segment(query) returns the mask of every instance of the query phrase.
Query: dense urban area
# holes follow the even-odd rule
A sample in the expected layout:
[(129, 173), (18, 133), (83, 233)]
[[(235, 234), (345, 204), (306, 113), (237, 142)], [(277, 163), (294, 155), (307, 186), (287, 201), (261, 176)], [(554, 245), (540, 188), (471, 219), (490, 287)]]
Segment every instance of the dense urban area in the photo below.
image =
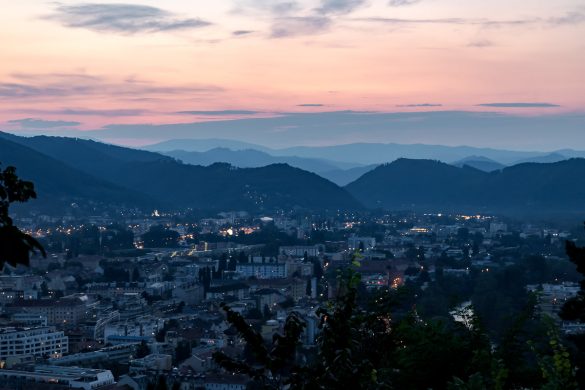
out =
[[(223, 212), (212, 218), (196, 218), (188, 212), (169, 214), (155, 210), (146, 215), (136, 211), (112, 212), (108, 215), (55, 217), (41, 214), (19, 216), (16, 224), (44, 247), (48, 256), (33, 255), (28, 266), (6, 264), (0, 278), (0, 388), (47, 386), (93, 389), (182, 389), (235, 390), (282, 387), (293, 370), (282, 367), (254, 377), (247, 368), (263, 365), (241, 320), (262, 338), (260, 344), (272, 345), (274, 334), (290, 334), (291, 317), (299, 321), (298, 342), (289, 364), (299, 365), (323, 358), (319, 336), (324, 330), (324, 310), (333, 310), (342, 289), (356, 289), (358, 306), (367, 308), (373, 301), (386, 306), (387, 326), (398, 334), (404, 349), (392, 345), (395, 372), (376, 374), (389, 376), (395, 388), (432, 388), (471, 389), (475, 378), (458, 362), (458, 349), (466, 336), (445, 336), (451, 332), (481, 332), (487, 338), (492, 359), (493, 380), (505, 388), (540, 386), (548, 380), (544, 365), (549, 346), (585, 331), (585, 326), (575, 321), (561, 321), (558, 313), (565, 301), (579, 293), (581, 277), (565, 254), (567, 240), (585, 244), (585, 231), (578, 223), (525, 221), (489, 215), (464, 215), (356, 212), (319, 215), (299, 212), (253, 215), (246, 212)], [(364, 353), (376, 354), (377, 337), (360, 341)], [(342, 281), (348, 271), (358, 280), (354, 287)], [(408, 322), (414, 323), (412, 333), (401, 327)], [(567, 358), (568, 352), (563, 348), (558, 359)]]

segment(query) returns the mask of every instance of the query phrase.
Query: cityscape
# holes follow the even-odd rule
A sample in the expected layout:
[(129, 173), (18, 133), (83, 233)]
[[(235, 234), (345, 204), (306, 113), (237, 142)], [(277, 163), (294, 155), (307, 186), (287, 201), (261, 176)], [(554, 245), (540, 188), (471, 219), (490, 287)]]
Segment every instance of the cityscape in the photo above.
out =
[(383, 390), (574, 390), (585, 388), (585, 98), (585, 5), (579, 0), (560, 0), (556, 2), (419, 0), (219, 0), (215, 2), (132, 0), (128, 3), (32, 0), (4, 5), (0, 21), (0, 390)]

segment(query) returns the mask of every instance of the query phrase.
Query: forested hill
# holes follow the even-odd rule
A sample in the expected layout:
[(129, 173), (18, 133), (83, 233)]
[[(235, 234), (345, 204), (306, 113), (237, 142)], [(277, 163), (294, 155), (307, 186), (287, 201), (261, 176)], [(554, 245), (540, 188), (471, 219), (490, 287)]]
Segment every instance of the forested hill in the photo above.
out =
[(468, 166), (458, 167), (431, 160), (419, 160), (401, 159), (389, 164), (382, 165), (364, 175), (345, 188), (367, 207), (399, 210), (476, 212), (540, 214), (585, 212), (585, 159), (576, 158), (553, 163), (525, 163), (488, 173)]
[(38, 199), (28, 204), (42, 210), (59, 212), (75, 203), (93, 204), (97, 205), (105, 203), (137, 207), (149, 207), (155, 205), (152, 200), (142, 194), (127, 188), (119, 186), (71, 166), (63, 162), (21, 144), (0, 137), (0, 162), (4, 168), (11, 165), (17, 167), (17, 173), (22, 179), (34, 181)]
[[(43, 187), (51, 183), (52, 187), (64, 190), (58, 193), (47, 191), (46, 195), (56, 202), (55, 195), (76, 194), (88, 201), (116, 204), (132, 199), (127, 193), (134, 193), (145, 199), (151, 199), (155, 205), (171, 209), (188, 208), (207, 210), (246, 210), (250, 211), (297, 208), (315, 210), (360, 209), (361, 205), (345, 190), (315, 174), (283, 164), (275, 164), (260, 168), (238, 169), (226, 164), (216, 164), (206, 167), (184, 164), (173, 159), (156, 153), (115, 146), (82, 139), (44, 136), (25, 138), (0, 132), (0, 142), (5, 150), (10, 150), (15, 143), (21, 145), (18, 153), (0, 153), (0, 162), (15, 165), (23, 178), (45, 184), (39, 185), (39, 198), (43, 193)], [(116, 189), (121, 196), (109, 193), (102, 188)], [(35, 163), (27, 163), (33, 157), (39, 161)], [(98, 188), (94, 191), (85, 190), (93, 187)], [(45, 160), (52, 163), (43, 164)]]

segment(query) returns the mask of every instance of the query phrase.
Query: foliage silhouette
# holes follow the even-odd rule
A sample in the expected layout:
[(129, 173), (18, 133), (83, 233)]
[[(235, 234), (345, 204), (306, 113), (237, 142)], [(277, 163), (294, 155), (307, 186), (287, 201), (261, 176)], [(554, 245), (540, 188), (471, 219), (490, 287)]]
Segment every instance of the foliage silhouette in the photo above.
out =
[(44, 256), (46, 256), (45, 251), (39, 242), (31, 236), (23, 232), (15, 226), (13, 221), (9, 214), (9, 208), (11, 204), (27, 202), (28, 200), (36, 198), (36, 193), (32, 182), (22, 180), (16, 174), (16, 168), (9, 166), (0, 172), (0, 269), (4, 267), (4, 264), (9, 264), (15, 266), (19, 264), (28, 265), (30, 261), (30, 254), (38, 250)]
[(248, 375), (264, 389), (281, 389), (283, 385), (288, 384), (287, 378), (297, 369), (294, 363), (295, 352), (305, 325), (298, 313), (293, 312), (286, 318), (283, 335), (275, 334), (272, 341), (272, 348), (268, 348), (264, 343), (262, 335), (248, 324), (241, 315), (230, 309), (227, 305), (223, 305), (228, 320), (236, 329), (246, 343), (253, 357), (259, 365), (252, 365), (243, 360), (235, 359), (221, 352), (214, 353), (213, 358), (223, 368), (231, 372)]
[[(284, 336), (277, 335), (271, 351), (260, 334), (239, 315), (226, 306), (227, 319), (237, 330), (255, 359), (236, 359), (218, 353), (213, 357), (220, 367), (229, 372), (249, 375), (253, 382), (252, 388), (269, 389), (316, 390), (347, 388), (356, 389), (446, 389), (502, 390), (510, 388), (575, 389), (575, 374), (569, 354), (553, 324), (542, 324), (533, 313), (534, 302), (528, 304), (526, 310), (521, 312), (502, 342), (493, 344), (471, 306), (461, 310), (460, 317), (465, 316), (464, 321), (454, 321), (449, 318), (425, 318), (418, 314), (409, 286), (366, 294), (368, 299), (364, 300), (360, 274), (355, 270), (359, 265), (359, 253), (355, 253), (353, 263), (354, 267), (338, 271), (335, 299), (316, 311), (319, 321), (319, 334), (312, 354), (298, 344), (305, 320), (295, 313), (287, 319)], [(278, 349), (284, 339), (287, 347)]]
[[(580, 290), (576, 296), (568, 300), (563, 306), (560, 313), (560, 317), (564, 320), (569, 321), (574, 321), (585, 322), (585, 278), (580, 283)], [(573, 241), (566, 241), (566, 251), (569, 258), (577, 267), (578, 272), (585, 277), (585, 247), (578, 247)]]

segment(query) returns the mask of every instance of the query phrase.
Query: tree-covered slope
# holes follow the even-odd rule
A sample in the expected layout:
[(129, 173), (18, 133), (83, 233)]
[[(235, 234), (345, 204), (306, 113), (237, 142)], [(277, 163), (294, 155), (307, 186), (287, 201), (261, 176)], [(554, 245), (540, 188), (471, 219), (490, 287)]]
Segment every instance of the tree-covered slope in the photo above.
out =
[(585, 176), (585, 159), (573, 159), (547, 164), (529, 163), (517, 165), (489, 173), (467, 166), (457, 167), (431, 160), (418, 160), (400, 159), (392, 163), (380, 166), (347, 186), (348, 191), (365, 205), (372, 208), (405, 209), (435, 211), (474, 211), (542, 214), (556, 212), (576, 212), (585, 211), (585, 182), (579, 179)]
[(115, 146), (92, 141), (71, 138), (55, 137), (34, 137), (28, 138), (9, 135), (10, 139), (61, 162), (65, 166), (79, 170), (117, 186), (141, 193), (153, 199), (160, 207), (171, 208), (189, 208), (211, 210), (224, 210), (228, 209), (255, 210), (297, 208), (316, 210), (356, 209), (362, 207), (347, 191), (315, 174), (283, 164), (274, 164), (267, 167), (239, 169), (226, 164), (214, 164), (208, 167), (184, 164), (171, 158), (156, 153)]

